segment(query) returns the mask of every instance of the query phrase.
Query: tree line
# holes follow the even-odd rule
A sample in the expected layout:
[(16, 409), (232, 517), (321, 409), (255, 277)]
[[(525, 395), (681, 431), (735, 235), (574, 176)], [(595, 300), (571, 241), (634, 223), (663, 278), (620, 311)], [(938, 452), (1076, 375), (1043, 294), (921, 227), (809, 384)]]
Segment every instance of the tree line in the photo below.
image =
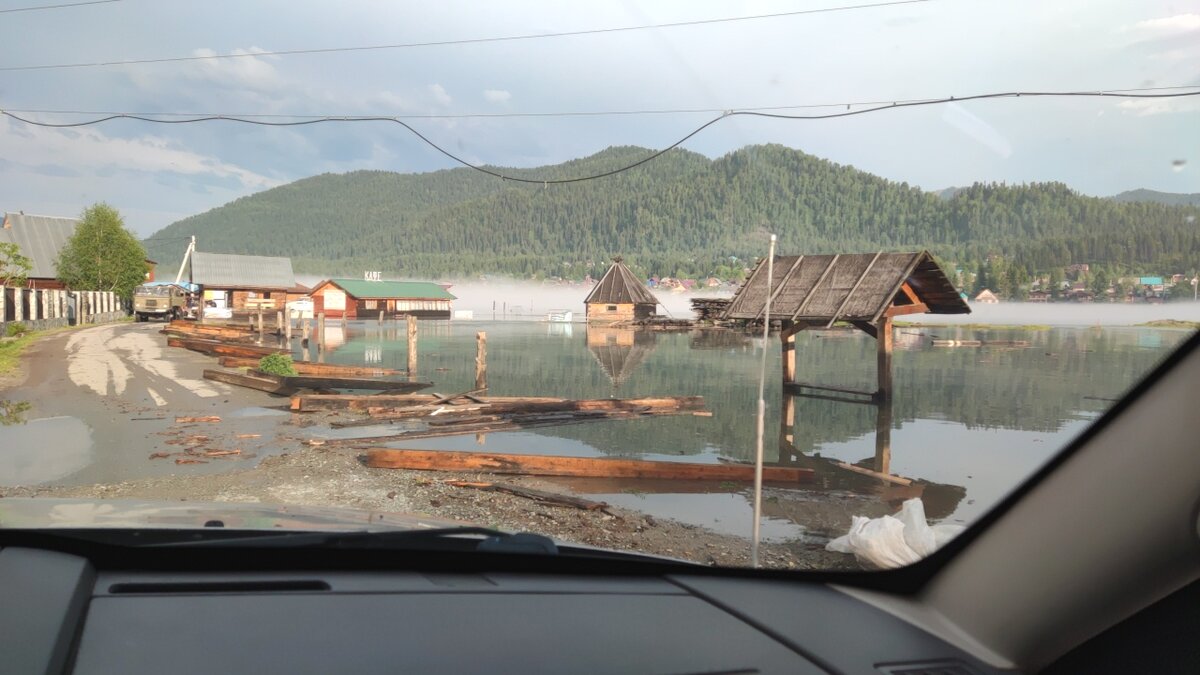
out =
[[(1195, 267), (1200, 249), (1199, 207), (1084, 197), (1061, 183), (974, 184), (946, 199), (902, 182), (891, 181), (778, 145), (747, 146), (715, 160), (684, 150), (673, 150), (654, 162), (606, 179), (563, 185), (530, 185), (506, 182), (462, 168), (415, 175), (370, 171), (313, 177), (253, 195), (173, 224), (145, 241), (150, 254), (161, 260), (179, 259), (183, 246), (167, 238), (196, 234), (202, 251), (291, 256), (299, 272), (355, 274), (370, 268), (396, 276), (461, 278), (493, 273), (525, 278), (596, 276), (611, 256), (621, 254), (639, 273), (692, 278), (735, 275), (764, 253), (769, 233), (778, 233), (781, 253), (817, 253), (928, 248), (943, 260), (972, 270), (998, 254), (1028, 279), (1073, 263), (1103, 264), (1126, 273), (1184, 271)], [(580, 160), (538, 169), (505, 171), (524, 176), (557, 179), (610, 169), (647, 155), (647, 149), (619, 146)]]

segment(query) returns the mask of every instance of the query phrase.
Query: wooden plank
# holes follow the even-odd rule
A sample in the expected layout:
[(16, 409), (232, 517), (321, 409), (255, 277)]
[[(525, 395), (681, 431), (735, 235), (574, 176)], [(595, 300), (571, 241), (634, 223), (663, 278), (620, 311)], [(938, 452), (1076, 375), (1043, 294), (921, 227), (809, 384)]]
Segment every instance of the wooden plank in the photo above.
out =
[(888, 482), (900, 485), (907, 486), (913, 484), (911, 479), (875, 471), (840, 461), (836, 461), (832, 463), (838, 467), (845, 470), (879, 479)]
[(865, 321), (853, 320), (849, 322), (857, 328), (868, 334), (873, 338), (878, 338), (878, 332), (875, 325)]
[[(337, 364), (320, 364), (307, 361), (294, 361), (293, 365), (297, 372), (304, 375), (335, 375), (352, 377), (357, 376), (376, 376), (403, 375), (403, 371), (387, 368), (367, 366), (357, 366)], [(222, 367), (233, 368), (244, 367), (257, 368), (259, 364), (259, 359), (243, 357), (224, 356), (219, 359), (219, 363)]]
[(467, 398), (478, 403), (483, 403), (480, 399), (475, 397), (474, 395), (479, 394), (487, 389), (476, 389), (469, 391), (441, 397), (433, 401), (430, 405), (441, 405), (458, 398)]
[(214, 416), (203, 416), (181, 417), (175, 417), (175, 423), (185, 423), (208, 422), (220, 422), (221, 418), (218, 416), (212, 415)]
[(241, 357), (254, 358), (276, 353), (287, 353), (286, 349), (277, 348), (247, 344), (234, 343), (217, 340), (193, 338), (169, 337), (167, 343), (169, 347), (178, 347), (212, 355), (240, 356)]
[(609, 508), (609, 504), (582, 498), (501, 483), (479, 482), (448, 480), (444, 483), (456, 487), (506, 493), (557, 506), (563, 506), (591, 511), (597, 510), (604, 511)]
[(477, 347), (477, 351), (475, 361), (475, 392), (486, 391), (487, 387), (486, 337), (486, 332), (481, 331), (476, 333)]
[[(656, 478), (661, 479), (753, 481), (755, 469), (753, 465), (728, 464), (705, 464), (606, 458), (591, 458), (556, 456), (372, 448), (367, 451), (366, 466), (376, 468), (445, 471), (476, 471), (500, 474), (619, 478)], [(812, 479), (812, 469), (764, 466), (763, 481), (801, 483)]]
[(258, 376), (226, 371), (206, 369), (202, 372), (204, 379), (211, 380), (244, 387), (279, 395), (289, 395), (296, 390), (287, 386), (273, 376)]
[[(378, 394), (372, 395), (350, 394), (334, 394), (332, 395), (307, 395), (294, 397), (291, 406), (293, 410), (309, 411), (316, 410), (334, 410), (343, 409), (367, 411), (372, 408), (394, 408), (399, 409), (430, 404), (440, 396), (428, 394)], [(519, 401), (532, 402), (559, 402), (567, 399), (552, 397), (486, 397), (485, 401), (490, 403)]]
[(884, 317), (891, 317), (915, 314), (920, 314), (929, 313), (929, 308), (924, 302), (910, 305), (894, 305), (885, 310)]
[[(409, 392), (430, 387), (433, 383), (423, 382), (405, 382), (372, 378), (362, 378), (310, 375), (299, 375), (295, 376), (277, 376), (283, 384), (295, 389), (369, 389), (403, 392)], [(253, 370), (251, 375), (271, 377), (268, 373)]]

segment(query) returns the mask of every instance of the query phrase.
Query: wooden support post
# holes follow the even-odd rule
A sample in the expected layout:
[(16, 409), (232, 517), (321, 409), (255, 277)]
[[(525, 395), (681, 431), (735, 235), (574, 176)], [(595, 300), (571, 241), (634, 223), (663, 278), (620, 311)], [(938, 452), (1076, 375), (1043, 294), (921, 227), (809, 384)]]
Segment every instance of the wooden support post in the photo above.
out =
[(874, 470), (883, 474), (889, 474), (891, 450), (890, 435), (892, 423), (893, 404), (892, 399), (889, 397), (880, 401), (877, 407), (877, 411), (874, 466)]
[(795, 348), (796, 350), (795, 336), (798, 331), (795, 327), (785, 329), (780, 333), (782, 350), (782, 379), (785, 384), (795, 382), (796, 380), (796, 369)]
[(29, 307), (29, 321), (37, 321), (39, 317), (39, 291), (35, 290), (30, 290)]
[(878, 389), (875, 396), (880, 400), (891, 399), (892, 390), (893, 319), (886, 316), (879, 320), (877, 327), (877, 367)]
[(486, 332), (477, 332), (477, 352), (475, 362), (475, 390), (487, 390), (486, 355)]
[(785, 391), (782, 395), (781, 426), (781, 437), (788, 443), (794, 443), (795, 408), (796, 409), (794, 396)]
[(325, 314), (321, 312), (317, 314), (316, 322), (317, 344), (318, 353), (323, 354), (325, 350)]
[(24, 295), (25, 289), (21, 287), (16, 287), (14, 290), (14, 322), (21, 322), (24, 318), (24, 311), (23, 307), (24, 303)]
[(382, 326), (384, 321), (384, 311), (380, 310), (378, 317), (378, 325)]
[(287, 343), (290, 344), (292, 338), (293, 318), (293, 311), (289, 310), (288, 312), (284, 329), (284, 337)]
[(258, 335), (260, 342), (263, 338), (264, 334), (263, 311), (260, 305), (257, 312), (257, 329)]
[(418, 364), (417, 345), (417, 318), (411, 314), (406, 317), (407, 323), (407, 364), (408, 374), (410, 378), (416, 376)]

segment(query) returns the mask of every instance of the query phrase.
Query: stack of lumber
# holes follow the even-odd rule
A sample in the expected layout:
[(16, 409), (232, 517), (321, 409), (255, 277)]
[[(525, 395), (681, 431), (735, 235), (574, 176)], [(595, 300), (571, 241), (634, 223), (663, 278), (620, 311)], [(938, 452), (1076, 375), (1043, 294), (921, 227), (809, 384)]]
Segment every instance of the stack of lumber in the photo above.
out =
[(407, 440), (467, 434), (479, 434), (581, 423), (590, 421), (638, 419), (650, 416), (704, 413), (702, 397), (661, 397), (657, 398), (576, 400), (539, 397), (457, 397), (376, 395), (372, 396), (305, 395), (293, 397), (293, 410), (355, 410), (368, 413), (366, 418), (332, 423), (336, 427), (370, 426), (390, 422), (413, 422), (417, 428), (382, 436), (314, 440), (309, 444), (354, 447)]
[(691, 306), (697, 320), (701, 322), (713, 322), (719, 319), (729, 305), (731, 298), (721, 298), (702, 297), (690, 299)]
[(257, 345), (235, 340), (229, 340), (194, 337), (168, 336), (167, 343), (169, 347), (178, 347), (210, 355), (223, 356), (234, 356), (246, 358), (260, 358), (267, 355), (277, 353), (289, 353), (289, 349)]
[[(309, 361), (294, 361), (293, 366), (299, 375), (308, 375), (354, 377), (372, 377), (404, 375), (404, 371), (388, 368), (369, 366), (355, 366), (339, 364), (317, 363)], [(219, 359), (220, 366), (227, 368), (249, 368), (256, 369), (259, 365), (259, 359), (244, 357), (224, 356)]]

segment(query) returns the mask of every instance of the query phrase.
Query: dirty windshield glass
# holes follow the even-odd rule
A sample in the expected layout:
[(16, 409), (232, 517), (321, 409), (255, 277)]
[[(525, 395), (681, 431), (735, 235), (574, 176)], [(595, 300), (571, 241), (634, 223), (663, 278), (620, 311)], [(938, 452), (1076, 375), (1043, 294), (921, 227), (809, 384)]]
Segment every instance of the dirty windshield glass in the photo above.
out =
[(1058, 453), (1198, 327), (1200, 15), (1172, 2), (960, 2), (956, 0), (564, 3), (157, 3), (111, 1), (8, 8), (0, 69), (0, 309), (0, 527), (339, 529), (473, 526), (546, 535), (560, 542), (721, 566), (873, 571), (912, 563), (948, 542)]

